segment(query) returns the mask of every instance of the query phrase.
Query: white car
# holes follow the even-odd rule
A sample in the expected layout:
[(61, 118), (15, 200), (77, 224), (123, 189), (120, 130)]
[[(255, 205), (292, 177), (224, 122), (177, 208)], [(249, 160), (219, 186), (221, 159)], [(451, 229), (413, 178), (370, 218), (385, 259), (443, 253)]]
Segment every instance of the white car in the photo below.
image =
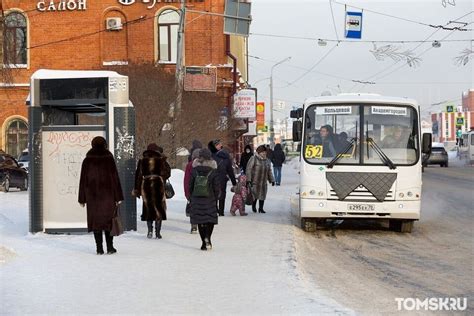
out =
[(28, 173), (29, 171), (29, 163), (30, 159), (28, 151), (28, 149), (25, 149), (21, 154), (18, 159), (18, 164), (19, 162), (20, 167), (24, 168)]

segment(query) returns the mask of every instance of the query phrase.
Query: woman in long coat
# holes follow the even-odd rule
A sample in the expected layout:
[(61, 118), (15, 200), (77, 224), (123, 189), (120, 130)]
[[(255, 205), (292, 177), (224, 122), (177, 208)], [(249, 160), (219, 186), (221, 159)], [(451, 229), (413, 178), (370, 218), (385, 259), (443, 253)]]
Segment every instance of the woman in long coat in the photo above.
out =
[(240, 162), (240, 167), (243, 173), (246, 174), (246, 170), (249, 159), (253, 156), (253, 150), (251, 146), (250, 145), (246, 145), (244, 151), (241, 155)]
[(258, 199), (259, 204), (258, 213), (266, 213), (263, 209), (267, 193), (267, 181), (273, 185), (275, 185), (275, 181), (272, 173), (270, 160), (267, 157), (267, 151), (265, 146), (262, 145), (257, 148), (256, 153), (253, 157), (251, 157), (247, 165), (246, 176), (247, 174), (247, 181), (250, 185), (254, 199), (252, 207), (253, 212), (256, 213), (257, 212), (256, 205)]
[(135, 186), (132, 195), (138, 197), (143, 197), (143, 205), (142, 209), (141, 220), (147, 222), (148, 229), (147, 238), (153, 238), (153, 222), (155, 222), (155, 236), (158, 240), (162, 238), (161, 233), (162, 221), (167, 219), (166, 210), (165, 182), (171, 176), (171, 169), (166, 160), (168, 158), (162, 154), (162, 150), (158, 145), (151, 143), (143, 153), (143, 158), (139, 160), (135, 175)]
[[(201, 149), (199, 153), (199, 157), (193, 161), (193, 168), (189, 185), (189, 189), (191, 200), (191, 210), (190, 214), (191, 220), (191, 224), (197, 225), (202, 242), (201, 250), (212, 250), (211, 236), (214, 228), (214, 225), (218, 223), (218, 211), (216, 203), (218, 199), (220, 190), (219, 183), (219, 176), (217, 170), (217, 163), (212, 159), (211, 152), (207, 149)], [(198, 180), (198, 176), (200, 180), (206, 179), (207, 185), (207, 194), (201, 194), (204, 192), (198, 192), (198, 186), (196, 182), (203, 184)]]
[(78, 201), (82, 206), (87, 205), (87, 223), (89, 232), (93, 231), (96, 244), (96, 252), (100, 255), (104, 254), (102, 232), (105, 232), (106, 245), (108, 254), (112, 254), (117, 251), (113, 246), (113, 236), (110, 235), (112, 224), (112, 219), (115, 215), (117, 206), (124, 199), (119, 177), (113, 155), (107, 149), (107, 145), (106, 140), (102, 137), (98, 136), (93, 139), (91, 144), (93, 148), (88, 151), (82, 164), (80, 180)]
[[(191, 155), (191, 159), (186, 166), (184, 176), (183, 183), (185, 196), (187, 200), (186, 209), (186, 216), (190, 218), (191, 202), (191, 196), (189, 186), (190, 183), (193, 166), (193, 161), (199, 157), (200, 148), (195, 148), (197, 149), (194, 149)], [(191, 224), (191, 234), (196, 233), (197, 233), (197, 225), (195, 225)]]

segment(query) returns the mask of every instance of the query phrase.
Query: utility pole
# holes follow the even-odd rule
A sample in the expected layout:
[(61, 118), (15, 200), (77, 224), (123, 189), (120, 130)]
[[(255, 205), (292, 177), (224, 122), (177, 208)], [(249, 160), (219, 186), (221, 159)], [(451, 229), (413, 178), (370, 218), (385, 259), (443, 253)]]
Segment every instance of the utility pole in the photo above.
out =
[(275, 144), (274, 138), (275, 136), (274, 131), (273, 110), (273, 71), (276, 66), (291, 59), (291, 56), (280, 61), (273, 65), (271, 69), (270, 84), (270, 144), (271, 148), (273, 148)]
[(177, 46), (177, 52), (176, 71), (175, 75), (176, 81), (176, 90), (177, 95), (173, 111), (173, 116), (176, 117), (181, 110), (182, 102), (183, 91), (184, 69), (184, 42), (185, 28), (186, 10), (185, 6), (187, 1), (183, 0), (181, 6), (181, 15), (179, 27), (178, 31)]

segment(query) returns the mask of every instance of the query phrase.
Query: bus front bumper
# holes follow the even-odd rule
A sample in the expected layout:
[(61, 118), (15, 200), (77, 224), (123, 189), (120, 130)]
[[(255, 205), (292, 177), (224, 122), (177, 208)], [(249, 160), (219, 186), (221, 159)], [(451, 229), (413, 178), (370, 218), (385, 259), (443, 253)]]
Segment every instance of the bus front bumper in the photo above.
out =
[(386, 201), (382, 203), (366, 202), (350, 202), (334, 200), (300, 199), (300, 217), (305, 218), (355, 218), (402, 219), (407, 219), (420, 220), (420, 211), (421, 201)]

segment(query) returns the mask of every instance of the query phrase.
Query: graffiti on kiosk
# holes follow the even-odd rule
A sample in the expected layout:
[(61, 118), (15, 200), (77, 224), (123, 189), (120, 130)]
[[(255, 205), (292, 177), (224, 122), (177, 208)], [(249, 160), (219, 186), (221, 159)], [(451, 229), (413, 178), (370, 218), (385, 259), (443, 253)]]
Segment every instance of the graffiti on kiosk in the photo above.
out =
[(116, 159), (118, 160), (125, 159), (129, 159), (133, 158), (134, 154), (134, 148), (135, 140), (133, 135), (131, 135), (127, 132), (121, 131), (117, 126), (116, 131), (117, 139), (115, 148), (116, 154)]
[(89, 147), (92, 139), (90, 132), (50, 132), (48, 137), (45, 141), (53, 145), (53, 150), (49, 154), (50, 157), (58, 153), (62, 146), (75, 147), (80, 147), (82, 148)]

